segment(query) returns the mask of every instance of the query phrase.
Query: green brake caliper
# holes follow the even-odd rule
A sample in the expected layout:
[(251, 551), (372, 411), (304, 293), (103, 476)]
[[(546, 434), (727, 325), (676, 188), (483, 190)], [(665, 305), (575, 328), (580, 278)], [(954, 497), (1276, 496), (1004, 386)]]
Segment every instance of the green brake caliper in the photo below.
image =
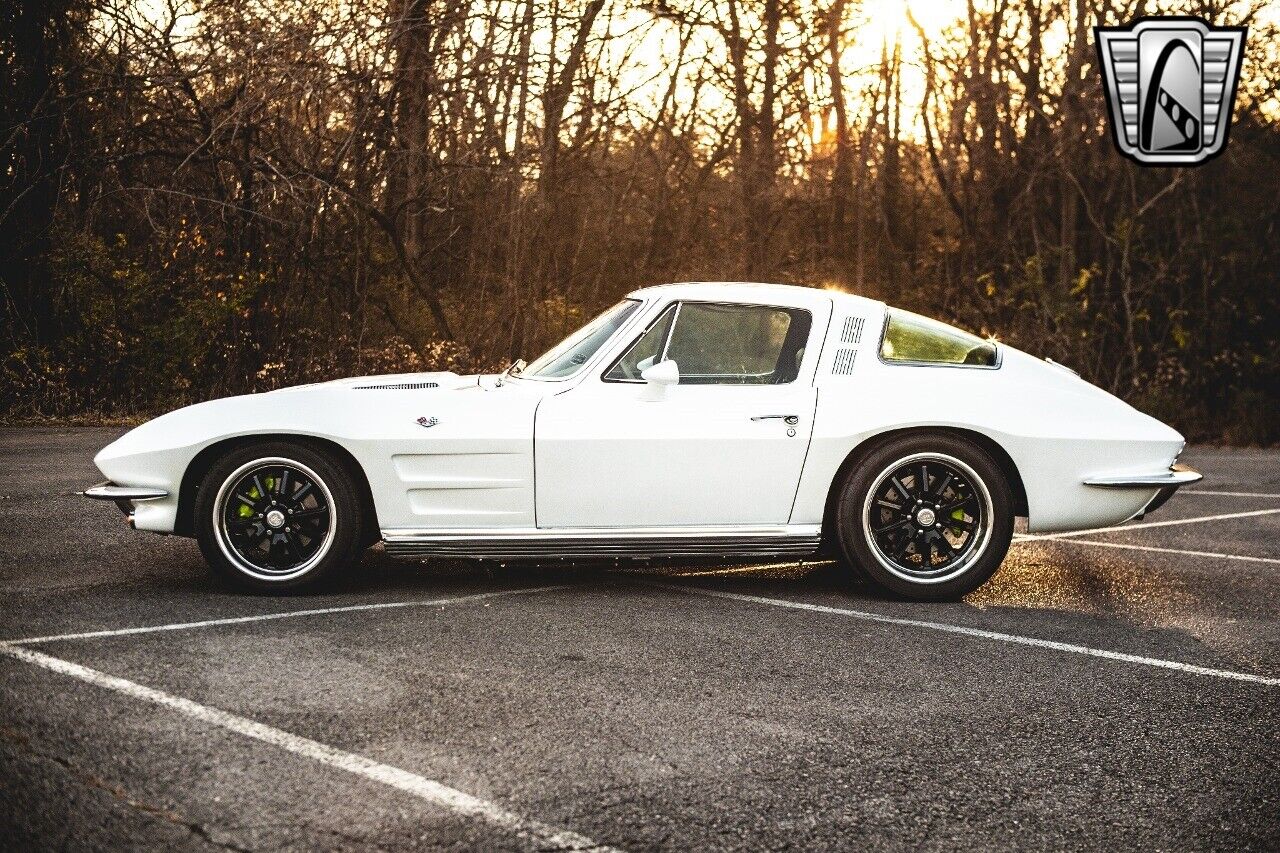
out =
[[(253, 509), (250, 505), (242, 503), (237, 511), (239, 517), (244, 518), (252, 517), (253, 513)], [(262, 496), (255, 485), (248, 491), (248, 496), (256, 500)], [(265, 486), (268, 490), (274, 488), (274, 478), (268, 477), (264, 480)]]

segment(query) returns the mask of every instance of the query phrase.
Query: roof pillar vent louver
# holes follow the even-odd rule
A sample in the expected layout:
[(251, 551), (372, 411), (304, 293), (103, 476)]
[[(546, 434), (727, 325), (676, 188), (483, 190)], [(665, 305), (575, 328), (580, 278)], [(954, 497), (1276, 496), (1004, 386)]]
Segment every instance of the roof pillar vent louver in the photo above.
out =
[(847, 317), (844, 321), (841, 337), (842, 343), (849, 344), (855, 344), (860, 343), (864, 325), (864, 318), (860, 317)]
[(853, 348), (843, 347), (836, 351), (832, 369), (832, 375), (848, 375), (852, 374), (854, 365), (856, 360), (857, 350)]

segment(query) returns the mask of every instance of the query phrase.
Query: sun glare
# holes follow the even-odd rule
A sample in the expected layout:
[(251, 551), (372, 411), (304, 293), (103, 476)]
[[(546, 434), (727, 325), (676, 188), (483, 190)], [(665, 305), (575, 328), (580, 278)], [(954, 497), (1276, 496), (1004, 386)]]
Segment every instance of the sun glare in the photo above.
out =
[(904, 112), (902, 130), (906, 136), (919, 135), (919, 106), (925, 90), (924, 47), (920, 33), (931, 42), (936, 41), (965, 15), (966, 0), (910, 0), (910, 2), (886, 2), (866, 5), (851, 22), (851, 29), (842, 65), (846, 76), (846, 87), (854, 98), (863, 90), (867, 81), (879, 73), (885, 56), (892, 56), (897, 47), (900, 51), (901, 90)]
[(919, 41), (913, 19), (931, 39), (939, 36), (947, 27), (961, 18), (965, 11), (965, 0), (910, 0), (910, 2), (888, 2), (875, 4), (864, 7), (861, 14), (861, 25), (856, 32), (859, 41), (870, 42), (874, 49), (874, 59), (878, 61), (882, 44), (893, 45), (896, 41), (905, 45)]

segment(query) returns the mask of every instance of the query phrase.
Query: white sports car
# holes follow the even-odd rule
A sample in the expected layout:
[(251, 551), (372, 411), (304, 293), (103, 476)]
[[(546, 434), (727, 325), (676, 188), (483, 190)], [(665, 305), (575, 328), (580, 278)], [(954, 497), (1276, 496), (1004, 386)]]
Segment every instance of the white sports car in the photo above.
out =
[(1026, 516), (1030, 532), (1112, 526), (1150, 511), (1200, 474), (1176, 464), (1183, 436), (1054, 363), (866, 298), (817, 289), (761, 284), (690, 283), (638, 289), (530, 364), (518, 363), (502, 375), (410, 374), (347, 379), (201, 403), (153, 419), (108, 446), (94, 460), (109, 481), (85, 491), (89, 497), (116, 501), (136, 529), (193, 536), (218, 575), (267, 591), (294, 589), (356, 562), (359, 551), (380, 539), (391, 554), (503, 559), (760, 555), (805, 558), (825, 549), (876, 585), (918, 600), (956, 598), (984, 583), (1002, 563), (1018, 516)]

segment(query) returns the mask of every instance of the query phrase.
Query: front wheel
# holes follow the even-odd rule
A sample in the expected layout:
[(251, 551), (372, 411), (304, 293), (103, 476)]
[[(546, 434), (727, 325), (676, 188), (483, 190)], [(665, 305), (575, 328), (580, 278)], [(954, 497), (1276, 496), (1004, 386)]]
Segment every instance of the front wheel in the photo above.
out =
[(195, 531), (202, 553), (216, 574), (235, 585), (266, 591), (284, 591), (312, 585), (359, 557), (362, 541), (360, 496), (346, 467), (326, 453), (302, 444), (264, 442), (234, 449), (215, 463), (202, 481), (195, 502)]
[(876, 585), (901, 596), (919, 600), (945, 600), (958, 598), (982, 585), (993, 575), (1005, 557), (1012, 537), (1014, 517), (1012, 492), (998, 464), (979, 446), (953, 435), (931, 434), (896, 438), (875, 449), (846, 477), (836, 506), (838, 539), (844, 558)]

